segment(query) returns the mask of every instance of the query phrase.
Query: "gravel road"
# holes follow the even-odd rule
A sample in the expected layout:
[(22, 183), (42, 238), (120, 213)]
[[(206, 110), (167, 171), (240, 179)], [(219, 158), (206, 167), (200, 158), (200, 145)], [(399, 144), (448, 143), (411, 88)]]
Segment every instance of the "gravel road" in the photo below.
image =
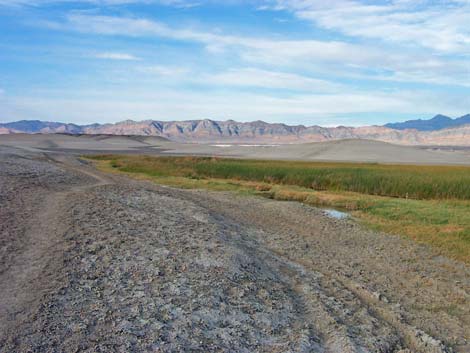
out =
[(116, 176), (104, 175), (68, 154), (45, 154), (0, 147), (0, 352), (346, 352), (470, 352), (470, 267), (436, 255), (428, 248), (395, 237), (365, 230), (350, 219), (334, 220), (321, 210), (291, 202), (282, 202), (225, 193), (179, 190)]

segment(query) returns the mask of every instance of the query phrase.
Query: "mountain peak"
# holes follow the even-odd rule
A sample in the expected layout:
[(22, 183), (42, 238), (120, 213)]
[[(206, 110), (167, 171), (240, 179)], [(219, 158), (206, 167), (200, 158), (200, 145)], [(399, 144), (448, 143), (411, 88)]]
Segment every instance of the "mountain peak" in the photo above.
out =
[(137, 122), (131, 119), (125, 119), (127, 120), (120, 121), (115, 124), (122, 125), (129, 125), (136, 124)]
[(398, 130), (414, 129), (420, 131), (430, 131), (441, 130), (446, 128), (455, 127), (463, 125), (470, 123), (470, 114), (457, 119), (453, 119), (447, 116), (440, 114), (438, 114), (431, 119), (425, 120), (424, 119), (410, 120), (403, 122), (394, 123), (390, 123), (383, 126), (393, 129)]
[[(430, 119), (431, 121), (442, 120), (449, 121), (454, 120), (449, 117), (441, 114), (439, 114), (435, 116), (431, 119)], [(423, 121), (427, 121), (425, 120), (420, 120)]]

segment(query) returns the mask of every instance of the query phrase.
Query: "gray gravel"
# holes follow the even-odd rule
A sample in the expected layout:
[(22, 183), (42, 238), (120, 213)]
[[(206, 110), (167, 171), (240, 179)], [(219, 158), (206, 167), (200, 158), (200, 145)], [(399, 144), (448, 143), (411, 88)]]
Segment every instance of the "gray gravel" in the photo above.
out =
[[(336, 220), (326, 217), (322, 211), (298, 204), (218, 193), (179, 190), (104, 175), (66, 155), (49, 156), (0, 148), (1, 259), (0, 288), (0, 352), (184, 352), (406, 352), (451, 352), (468, 352), (469, 269), (464, 265), (433, 256), (431, 250), (392, 237), (365, 231), (351, 220)], [(432, 305), (442, 304), (444, 296), (458, 292), (462, 300), (457, 304), (458, 316), (438, 311)], [(414, 254), (418, 261), (406, 265), (396, 262)], [(418, 298), (421, 292), (428, 299)]]

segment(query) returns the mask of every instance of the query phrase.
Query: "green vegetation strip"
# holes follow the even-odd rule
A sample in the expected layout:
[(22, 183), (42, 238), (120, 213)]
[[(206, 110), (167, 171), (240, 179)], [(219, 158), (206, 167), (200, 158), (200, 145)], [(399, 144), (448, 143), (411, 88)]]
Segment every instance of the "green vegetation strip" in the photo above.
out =
[(323, 206), (349, 210), (356, 217), (372, 228), (379, 230), (406, 236), (414, 240), (432, 245), (441, 253), (470, 263), (470, 167), (360, 164), (246, 160), (196, 157), (164, 157), (101, 155), (91, 157), (100, 168), (109, 171), (121, 172), (140, 177), (149, 178), (159, 183), (184, 188), (199, 188), (234, 191), (256, 194), (280, 200), (294, 200), (317, 206)]

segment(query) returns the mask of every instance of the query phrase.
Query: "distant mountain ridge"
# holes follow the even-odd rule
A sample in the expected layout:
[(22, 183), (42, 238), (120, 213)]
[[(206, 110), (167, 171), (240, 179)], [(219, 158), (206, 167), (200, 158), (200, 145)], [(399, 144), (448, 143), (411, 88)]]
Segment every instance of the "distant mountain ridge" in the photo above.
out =
[[(81, 126), (75, 124), (56, 122), (51, 122), (36, 120), (21, 120), (21, 121), (6, 123), (0, 123), (0, 128), (4, 128), (12, 130), (19, 132), (28, 133), (63, 133), (78, 134), (82, 133), (83, 129), (92, 125)], [(95, 124), (93, 125), (97, 126), (100, 124)]]
[[(318, 126), (290, 125), (279, 123), (267, 123), (262, 121), (246, 122), (237, 122), (233, 120), (219, 121), (209, 119), (181, 121), (163, 121), (151, 120), (139, 121), (127, 120), (112, 124), (102, 124), (80, 125), (55, 122), (48, 122), (36, 120), (30, 121), (22, 121), (0, 124), (0, 134), (25, 133), (55, 133), (78, 134), (130, 135), (151, 136), (159, 136), (171, 140), (181, 142), (204, 143), (300, 143), (347, 139), (367, 139), (407, 145), (461, 145), (470, 146), (470, 114), (458, 119), (451, 119), (444, 116), (437, 116), (430, 120), (418, 120), (381, 126), (346, 127), (342, 126), (329, 128)], [(468, 125), (459, 125), (445, 129), (446, 125), (464, 124), (469, 119)], [(417, 125), (422, 130), (402, 127)], [(389, 126), (398, 126), (393, 128)]]
[(431, 119), (427, 120), (417, 119), (419, 120), (411, 120), (403, 122), (395, 123), (390, 123), (383, 125), (389, 128), (398, 130), (415, 129), (419, 131), (433, 131), (470, 124), (470, 114), (465, 115), (459, 118), (453, 119), (447, 116), (439, 114)]

